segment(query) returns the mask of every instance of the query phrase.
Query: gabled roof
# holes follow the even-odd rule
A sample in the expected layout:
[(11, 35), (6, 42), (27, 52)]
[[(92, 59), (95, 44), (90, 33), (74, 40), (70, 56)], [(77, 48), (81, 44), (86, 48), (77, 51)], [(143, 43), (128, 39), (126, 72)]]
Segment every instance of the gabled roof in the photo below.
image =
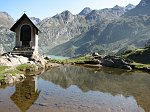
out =
[(38, 32), (39, 30), (29, 18), (25, 13), (24, 13), (20, 19), (9, 29), (14, 32), (15, 32), (15, 30), (22, 21), (26, 18), (27, 18), (36, 29)]

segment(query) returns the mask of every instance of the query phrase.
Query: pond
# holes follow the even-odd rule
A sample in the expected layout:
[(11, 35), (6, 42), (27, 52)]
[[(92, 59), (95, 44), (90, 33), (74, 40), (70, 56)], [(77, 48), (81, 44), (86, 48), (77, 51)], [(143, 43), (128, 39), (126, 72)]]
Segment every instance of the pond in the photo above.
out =
[(61, 60), (68, 59), (69, 57), (58, 56), (52, 55), (48, 55), (48, 57), (52, 59), (56, 59)]
[(31, 112), (150, 112), (150, 74), (146, 73), (134, 72), (127, 72), (123, 70), (118, 69), (106, 68), (100, 67), (102, 68), (88, 68), (80, 66), (65, 65), (65, 66), (56, 67), (49, 70), (38, 76), (31, 77), (27, 77), (24, 81), (11, 86), (1, 87), (0, 92), (0, 112), (21, 112), (19, 111), (26, 112), (24, 111)]

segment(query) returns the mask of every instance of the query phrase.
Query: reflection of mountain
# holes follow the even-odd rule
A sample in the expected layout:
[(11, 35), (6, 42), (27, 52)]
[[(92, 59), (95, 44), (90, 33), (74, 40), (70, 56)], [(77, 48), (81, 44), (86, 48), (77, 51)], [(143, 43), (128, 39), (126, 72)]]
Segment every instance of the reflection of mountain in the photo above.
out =
[(113, 94), (114, 95), (121, 94), (125, 96), (131, 96), (135, 97), (138, 103), (141, 107), (145, 109), (145, 111), (150, 111), (150, 106), (149, 108), (150, 102), (150, 75), (145, 73), (131, 73), (131, 75), (129, 75), (130, 73), (123, 72), (119, 71), (116, 69), (101, 69), (101, 71), (94, 71), (87, 69), (83, 68), (85, 67), (69, 66), (60, 66), (62, 67), (54, 68), (40, 76), (45, 80), (48, 80), (63, 87), (63, 88), (67, 88), (72, 85), (76, 85), (84, 91), (90, 91), (88, 90), (99, 91)]
[(37, 77), (33, 77), (32, 79), (32, 77), (28, 77), (24, 82), (16, 84), (16, 89), (15, 93), (11, 96), (12, 101), (14, 101), (14, 103), (18, 106), (20, 110), (24, 112), (28, 110), (37, 99), (39, 95), (39, 92), (37, 88)]

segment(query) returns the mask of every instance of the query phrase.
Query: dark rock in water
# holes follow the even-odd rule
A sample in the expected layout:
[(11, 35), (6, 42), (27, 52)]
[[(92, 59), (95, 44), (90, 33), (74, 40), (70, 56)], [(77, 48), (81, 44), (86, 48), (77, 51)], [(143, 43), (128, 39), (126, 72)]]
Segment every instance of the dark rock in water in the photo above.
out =
[(113, 56), (105, 56), (101, 61), (101, 65), (104, 66), (118, 68), (132, 70), (131, 66), (125, 61), (125, 59), (119, 57)]
[(148, 72), (150, 72), (150, 67), (145, 67), (144, 70)]
[(114, 66), (114, 62), (110, 59), (104, 59), (103, 61), (102, 59), (101, 65), (105, 66), (112, 67)]
[(89, 61), (84, 61), (85, 64), (100, 64), (100, 60), (95, 60), (97, 59)]
[(43, 103), (34, 103), (34, 105), (45, 106), (47, 106), (47, 104)]

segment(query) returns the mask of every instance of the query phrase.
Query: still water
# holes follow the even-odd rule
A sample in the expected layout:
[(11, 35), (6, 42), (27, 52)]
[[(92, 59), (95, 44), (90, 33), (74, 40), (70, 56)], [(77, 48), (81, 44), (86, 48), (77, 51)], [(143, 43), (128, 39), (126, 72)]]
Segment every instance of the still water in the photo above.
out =
[(69, 57), (58, 56), (52, 55), (48, 55), (48, 57), (52, 59), (56, 59), (61, 60), (68, 59)]
[(132, 72), (128, 72), (121, 70), (117, 69), (103, 68), (88, 68), (77, 66), (66, 65), (61, 67), (53, 68), (45, 72), (39, 76), (29, 77), (22, 82), (14, 85), (9, 86), (1, 87), (0, 92), (0, 112), (42, 112), (150, 112), (150, 74), (146, 73)]

